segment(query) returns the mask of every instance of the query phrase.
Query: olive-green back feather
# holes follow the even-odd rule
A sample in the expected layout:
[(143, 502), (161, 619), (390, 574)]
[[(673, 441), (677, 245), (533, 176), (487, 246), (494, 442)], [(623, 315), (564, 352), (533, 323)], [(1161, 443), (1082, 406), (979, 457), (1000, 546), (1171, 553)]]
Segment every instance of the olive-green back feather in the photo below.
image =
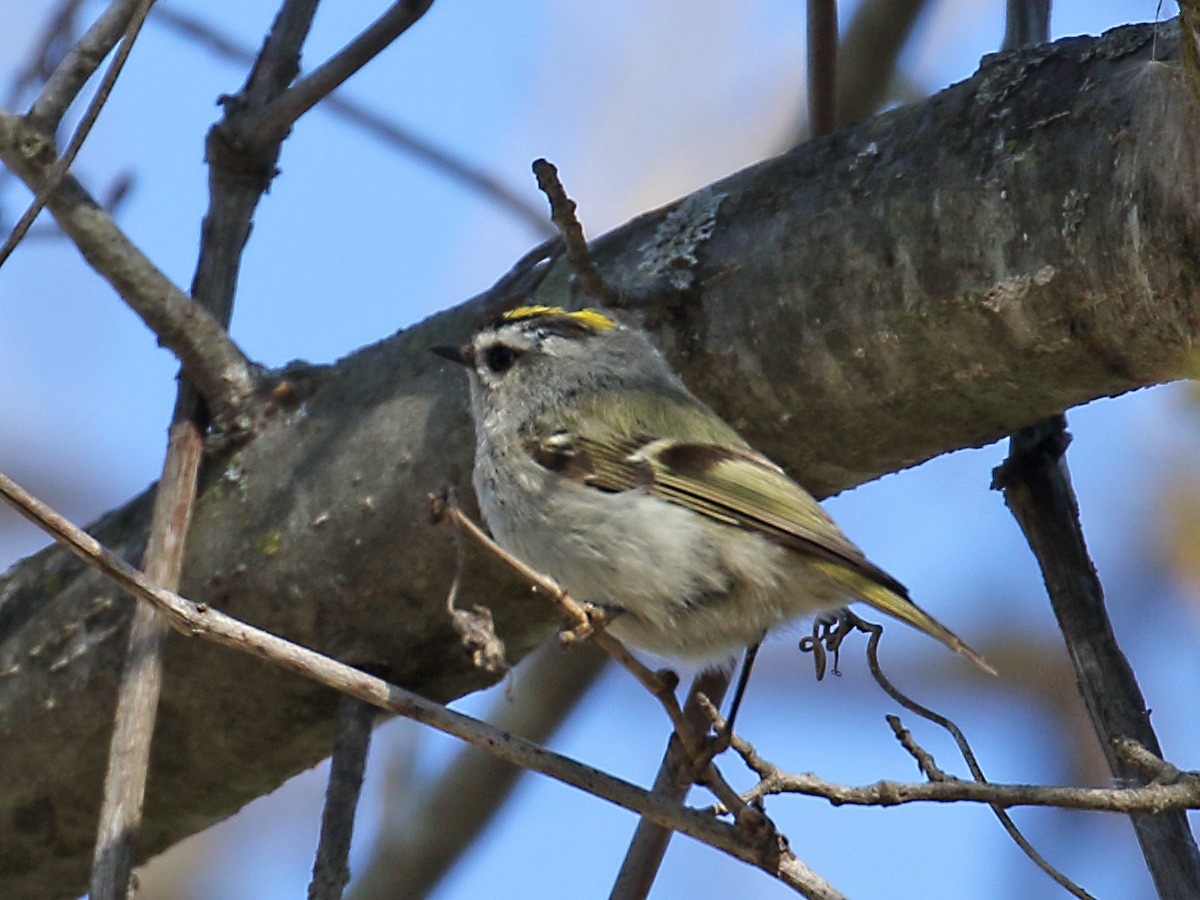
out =
[(904, 586), (869, 561), (841, 531), (815, 499), (770, 461), (756, 454), (734, 430), (688, 394), (658, 390), (622, 391), (620, 405), (614, 408), (611, 393), (600, 401), (581, 400), (570, 413), (553, 413), (540, 423), (531, 439), (531, 453), (541, 464), (603, 491), (621, 491), (638, 488), (730, 525), (753, 529), (812, 558), (812, 566), (845, 587), (846, 593), (923, 631), (992, 672), (991, 667), (952, 632), (911, 601)]

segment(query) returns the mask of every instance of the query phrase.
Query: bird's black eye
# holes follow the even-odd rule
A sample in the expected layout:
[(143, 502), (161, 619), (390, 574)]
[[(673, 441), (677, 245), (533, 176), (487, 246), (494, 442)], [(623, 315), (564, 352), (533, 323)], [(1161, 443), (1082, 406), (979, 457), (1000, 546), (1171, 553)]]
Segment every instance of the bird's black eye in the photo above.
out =
[(493, 373), (501, 374), (511, 367), (519, 355), (518, 351), (503, 344), (495, 344), (487, 349), (484, 359), (487, 366)]

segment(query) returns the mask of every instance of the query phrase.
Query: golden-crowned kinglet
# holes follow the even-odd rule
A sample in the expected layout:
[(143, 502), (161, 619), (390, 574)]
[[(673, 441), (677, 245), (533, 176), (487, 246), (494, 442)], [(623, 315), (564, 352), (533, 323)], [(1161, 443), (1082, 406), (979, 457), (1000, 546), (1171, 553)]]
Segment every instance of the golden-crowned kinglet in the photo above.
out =
[(806, 614), (840, 608), (848, 601), (861, 600), (910, 624), (987, 667), (956, 635), (911, 601), (904, 586), (867, 560), (810, 495), (773, 463), (755, 452), (734, 430), (688, 391), (644, 333), (594, 309), (571, 312), (556, 307), (524, 306), (509, 311), (462, 346), (432, 348), (436, 354), (467, 366), (477, 441), (473, 480), (483, 514), (499, 546), (558, 581), (575, 599), (620, 612), (608, 626), (610, 632), (633, 645), (667, 657), (710, 661), (758, 642), (768, 630)]

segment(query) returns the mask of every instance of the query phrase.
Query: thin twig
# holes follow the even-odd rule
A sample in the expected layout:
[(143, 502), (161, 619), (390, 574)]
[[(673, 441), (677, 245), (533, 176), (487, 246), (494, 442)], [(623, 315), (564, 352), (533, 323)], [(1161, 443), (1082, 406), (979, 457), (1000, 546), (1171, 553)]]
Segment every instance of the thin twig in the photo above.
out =
[(355, 817), (376, 714), (375, 706), (353, 697), (344, 696), (339, 704), (337, 733), (332, 754), (318, 847), (313, 868), (313, 876), (308, 889), (308, 900), (340, 900), (350, 878), (349, 855)]
[(601, 305), (610, 306), (620, 305), (620, 293), (604, 280), (592, 260), (582, 227), (576, 215), (576, 204), (567, 194), (555, 166), (545, 159), (540, 158), (531, 165), (539, 187), (548, 199), (551, 209), (551, 218), (564, 242), (568, 264), (572, 273), (583, 291)]
[(58, 64), (55, 69), (47, 78), (41, 91), (30, 108), (28, 117), (36, 129), (50, 136), (55, 132), (64, 115), (88, 81), (119, 40), (128, 34), (128, 29), (144, 0), (113, 0)]
[[(151, 744), (162, 680), (162, 648), (169, 622), (146, 603), (135, 608), (118, 694), (93, 861), (90, 897), (94, 900), (125, 900), (129, 889), (134, 845), (141, 823)], [(181, 581), (186, 537), (191, 521), (202, 451), (203, 427), (195, 423), (195, 392), (182, 390), (169, 436), (163, 472), (156, 495), (144, 565), (147, 579), (167, 589), (175, 590)]]
[[(236, 96), (224, 98), (224, 118), (210, 129), (205, 144), (205, 158), (209, 167), (209, 200), (201, 232), (201, 246), (191, 285), (191, 296), (220, 323), (229, 323), (244, 249), (249, 238), (254, 211), (276, 174), (282, 137), (270, 146), (248, 148), (229, 137), (240, 117), (254, 114), (284, 91), (298, 73), (301, 49), (308, 35), (317, 6), (317, 0), (284, 0), (242, 87)], [(185, 367), (185, 372), (208, 400), (218, 432), (238, 431), (240, 422), (230, 422), (220, 409), (214, 409), (207, 391)]]
[[(610, 895), (610, 900), (638, 900), (647, 896), (654, 882), (672, 835), (670, 830), (643, 818), (639, 822), (629, 846)], [(694, 769), (685, 756), (678, 736), (672, 733), (653, 787), (655, 793), (681, 802), (692, 787), (691, 775)], [(730, 683), (730, 673), (720, 669), (711, 669), (701, 673), (694, 679), (683, 709), (685, 717), (696, 733), (703, 733), (708, 728), (708, 717), (700, 702), (701, 695), (719, 705)]]
[(836, 0), (808, 0), (807, 11), (808, 107), (810, 128), (813, 135), (822, 135), (832, 132), (836, 124), (836, 86), (838, 35), (838, 20)]
[[(366, 864), (356, 876), (349, 895), (354, 900), (391, 900), (398, 897), (427, 897), (503, 806), (524, 771), (472, 746), (464, 746), (447, 762), (434, 783), (422, 789), (399, 791), (390, 787), (382, 798), (385, 810)], [(543, 745), (547, 742), (604, 670), (609, 659), (597, 648), (585, 645), (567, 651), (548, 643), (521, 664), (509, 689), (495, 703), (486, 718), (496, 727)]]
[[(123, 900), (128, 891), (133, 842), (140, 825), (151, 742), (162, 675), (162, 649), (166, 625), (150, 606), (140, 603), (135, 611), (126, 669), (121, 683), (98, 836), (92, 883), (94, 900)], [(186, 537), (193, 509), (208, 413), (185, 374), (179, 385), (163, 476), (160, 481), (145, 565), (148, 578), (163, 587), (176, 590), (181, 578)], [(268, 101), (294, 77), (300, 48), (308, 33), (316, 3), (302, 0), (284, 4), (253, 68), (244, 93), (251, 101)], [(229, 240), (236, 230), (205, 229), (193, 290), (194, 303), (212, 315), (224, 329), (232, 314), (232, 288), (224, 291), (244, 242)], [(323, 842), (312, 884), (322, 897), (330, 897), (334, 884), (341, 891), (338, 848), (339, 829), (334, 827)], [(222, 183), (216, 182), (210, 199), (225, 209)], [(143, 20), (151, 0), (140, 10)], [(342, 727), (354, 731), (343, 718)], [(121, 48), (127, 50), (131, 36)]]
[[(869, 634), (867, 656), (870, 672), (882, 689), (894, 700), (908, 710), (945, 729), (954, 739), (976, 782), (986, 783), (986, 778), (964, 734), (953, 721), (916, 702), (893, 685), (883, 672), (878, 659), (878, 646), (883, 630), (883, 626), (866, 622), (851, 614), (853, 620), (857, 627)], [(992, 804), (992, 811), (1010, 837), (1026, 855), (1029, 859), (1057, 883), (1076, 897), (1092, 900), (1091, 895), (1054, 867), (1031, 844), (1001, 806)]]
[[(475, 165), (357, 101), (335, 92), (322, 101), (321, 109), (381, 140), (389, 147), (416, 158), (431, 168), (462, 184), (511, 214), (543, 237), (552, 237), (557, 233), (538, 208), (499, 180)], [(156, 6), (149, 22), (165, 25), (223, 58), (241, 63), (253, 62), (255, 53), (186, 11), (169, 6)]]
[(1187, 773), (1183, 782), (1169, 785), (1154, 785), (1131, 788), (1088, 788), (988, 782), (954, 779), (938, 782), (911, 783), (882, 780), (869, 785), (855, 786), (833, 783), (811, 773), (787, 773), (758, 755), (753, 746), (736, 734), (730, 745), (762, 780), (742, 797), (751, 802), (770, 795), (796, 794), (821, 798), (836, 806), (888, 807), (916, 803), (944, 803), (965, 802), (985, 804), (1007, 809), (1022, 806), (1123, 814), (1135, 812), (1200, 809), (1200, 773)]
[[(107, 70), (62, 155), (55, 160), (36, 189), (35, 196), (0, 248), (0, 267), (9, 258), (58, 187), (85, 141), (109, 97), (131, 51), (134, 43), (154, 0), (139, 0), (124, 30), (124, 35), (116, 55)], [(52, 132), (42, 131), (46, 141), (52, 141)], [(32, 124), (36, 119), (28, 118)]]
[(584, 607), (576, 601), (552, 579), (531, 567), (499, 546), (446, 495), (441, 497), (430, 494), (427, 499), (430, 504), (432, 521), (437, 522), (447, 520), (530, 584), (536, 592), (541, 593), (560, 608), (571, 624), (568, 632), (571, 642), (588, 637), (630, 672), (644, 687), (667, 707), (673, 723), (684, 732), (680, 737), (686, 741), (696, 740), (683, 724), (682, 713), (677, 703), (670, 709), (675, 684), (659, 673), (652, 672), (626, 650), (621, 643), (603, 631), (604, 614)]
[(676, 679), (650, 670), (628, 651), (623, 644), (604, 629), (604, 616), (582, 606), (548, 576), (535, 570), (499, 546), (448, 498), (429, 495), (434, 522), (446, 517), (495, 557), (524, 578), (537, 590), (558, 605), (575, 626), (567, 632), (574, 641), (584, 634), (637, 679), (665, 710), (689, 757), (696, 764), (696, 780), (709, 788), (726, 808), (748, 827), (758, 828), (766, 821), (756, 810), (748, 808), (711, 762), (711, 754), (699, 734), (693, 731), (675, 695)]
[[(1132, 667), (1118, 645), (1105, 606), (1103, 590), (1086, 547), (1064, 455), (1070, 440), (1063, 415), (1016, 432), (1010, 442), (1010, 456), (994, 473), (993, 486), (1003, 490), (1005, 501), (1017, 520), (1040, 565), (1052, 607), (1076, 673), (1076, 681), (1112, 774), (1123, 784), (1144, 782), (1141, 770), (1116, 756), (1113, 741), (1130, 737), (1157, 756), (1163, 755)], [(1200, 896), (1200, 856), (1185, 814), (1176, 812), (1159, 815), (1136, 815), (1131, 817), (1147, 865), (1160, 896)]]
[(452, 626), (460, 638), (465, 649), (471, 653), (474, 666), (498, 678), (511, 669), (507, 656), (504, 642), (495, 631), (493, 616), (489, 608), (478, 604), (467, 610), (458, 608), (457, 601), (466, 562), (466, 550), (461, 529), (455, 521), (455, 570), (447, 598), (447, 610)]
[(904, 727), (898, 716), (888, 714), (886, 720), (900, 744), (915, 760), (921, 773), (931, 782), (939, 782), (948, 780), (949, 776), (938, 767), (932, 755), (917, 743), (911, 732)]
[(433, 0), (399, 0), (336, 54), (243, 122), (242, 136), (247, 143), (263, 146), (280, 142), (300, 117), (336, 89), (418, 21), (432, 5)]
[(1131, 738), (1118, 738), (1113, 742), (1116, 755), (1126, 762), (1137, 767), (1147, 779), (1147, 783), (1173, 784), (1188, 776), (1188, 774), (1162, 759)]
[(447, 708), (338, 661), (254, 627), (203, 604), (198, 604), (156, 585), (114, 553), (0, 473), (0, 494), (28, 519), (137, 598), (154, 605), (189, 634), (235, 648), (388, 711), (417, 721), (477, 746), (513, 764), (536, 771), (639, 814), (762, 869), (806, 897), (834, 900), (843, 896), (800, 862), (777, 835), (763, 837), (694, 809), (687, 808), (634, 785)]
[[(215, 418), (233, 425), (243, 421), (255, 383), (253, 366), (218, 322), (173, 284), (142, 252), (68, 172), (46, 203), (63, 232), (67, 234), (92, 266), (138, 314), (162, 344), (175, 354), (190, 379), (203, 396)], [(20, 118), (0, 111), (0, 158), (34, 192), (43, 183), (55, 159), (52, 148)]]

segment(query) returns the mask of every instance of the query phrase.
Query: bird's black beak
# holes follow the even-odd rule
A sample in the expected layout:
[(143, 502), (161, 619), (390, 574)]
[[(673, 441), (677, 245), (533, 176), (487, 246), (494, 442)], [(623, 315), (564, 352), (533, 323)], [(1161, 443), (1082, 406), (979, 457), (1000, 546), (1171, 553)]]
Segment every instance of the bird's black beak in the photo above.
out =
[(430, 352), (440, 357), (468, 367), (474, 367), (474, 350), (471, 344), (465, 344), (460, 346), (434, 346), (429, 348)]

